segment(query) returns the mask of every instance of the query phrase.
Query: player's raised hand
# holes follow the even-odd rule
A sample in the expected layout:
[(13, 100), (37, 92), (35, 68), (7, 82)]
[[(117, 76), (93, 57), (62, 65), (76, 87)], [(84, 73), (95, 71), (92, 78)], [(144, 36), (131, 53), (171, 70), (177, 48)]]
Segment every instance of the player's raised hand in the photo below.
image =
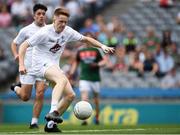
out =
[(19, 69), (19, 73), (22, 74), (22, 75), (27, 73), (25, 66), (23, 65), (21, 66), (20, 64)]
[(105, 45), (102, 45), (101, 47), (104, 53), (114, 53), (115, 49), (113, 47), (109, 47)]

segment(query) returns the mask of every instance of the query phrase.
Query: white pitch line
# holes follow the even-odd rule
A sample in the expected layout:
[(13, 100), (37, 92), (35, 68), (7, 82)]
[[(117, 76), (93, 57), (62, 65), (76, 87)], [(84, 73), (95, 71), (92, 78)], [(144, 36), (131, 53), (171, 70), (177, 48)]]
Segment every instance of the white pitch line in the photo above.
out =
[[(110, 129), (94, 130), (62, 130), (62, 133), (60, 134), (67, 133), (71, 133), (69, 134), (73, 133), (71, 134), (76, 133), (81, 133), (88, 132), (86, 133), (90, 132), (89, 134), (95, 133), (106, 132), (117, 132), (117, 133), (121, 131), (142, 131), (153, 130), (151, 129), (155, 130), (159, 130), (162, 128), (135, 128), (125, 129), (121, 128), (123, 129)], [(27, 134), (32, 134), (30, 135), (35, 134), (42, 134), (46, 133), (42, 130), (38, 131), (30, 132), (0, 132), (0, 135), (5, 135), (24, 134), (22, 135)], [(171, 128), (174, 129), (178, 129), (176, 128)]]
[[(110, 131), (108, 132), (115, 131), (115, 132), (122, 131), (136, 131), (134, 130), (139, 131), (143, 131), (147, 129), (140, 128), (138, 129), (109, 129), (95, 130), (62, 130), (62, 133), (79, 133), (83, 132), (81, 133), (86, 132), (107, 132)], [(5, 133), (1, 132), (0, 133), (1, 135), (4, 134), (23, 134), (24, 133), (29, 134), (33, 134), (40, 133), (40, 134), (44, 132), (45, 131), (35, 131), (33, 132), (3, 132)]]
[(72, 133), (71, 132), (73, 133), (80, 132), (106, 132), (110, 131), (108, 132), (115, 131), (115, 132), (122, 131), (135, 131), (133, 130), (139, 131), (143, 131), (147, 129), (140, 128), (138, 129), (109, 129), (95, 130), (63, 130), (63, 132), (66, 132), (64, 133), (68, 132)]

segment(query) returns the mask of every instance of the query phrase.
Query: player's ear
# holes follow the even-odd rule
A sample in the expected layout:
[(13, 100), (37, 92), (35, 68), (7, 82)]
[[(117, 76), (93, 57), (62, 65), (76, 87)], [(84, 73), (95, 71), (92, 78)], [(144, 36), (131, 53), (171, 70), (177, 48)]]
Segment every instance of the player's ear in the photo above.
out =
[(35, 20), (35, 12), (33, 15), (33, 19)]
[(56, 16), (53, 16), (53, 20), (52, 18), (53, 24), (55, 22)]

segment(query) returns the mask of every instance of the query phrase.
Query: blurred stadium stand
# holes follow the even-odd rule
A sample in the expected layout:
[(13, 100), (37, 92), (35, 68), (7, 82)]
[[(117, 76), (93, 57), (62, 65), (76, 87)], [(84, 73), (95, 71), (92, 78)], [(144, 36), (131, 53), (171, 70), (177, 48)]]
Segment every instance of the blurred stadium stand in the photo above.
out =
[[(180, 6), (178, 2), (176, 4), (174, 7), (168, 9), (164, 8), (160, 8), (158, 2), (152, 1), (145, 3), (138, 1), (140, 2), (136, 2), (131, 8), (129, 8), (127, 12), (120, 16), (120, 18), (127, 26), (128, 30), (132, 31), (137, 34), (138, 37), (143, 37), (144, 33), (143, 32), (147, 26), (151, 25), (155, 26), (157, 32), (159, 36), (161, 36), (161, 32), (165, 29), (169, 28), (174, 32), (174, 36), (176, 36), (180, 35), (180, 26), (176, 23), (175, 19), (177, 14), (179, 11)], [(180, 41), (180, 39), (178, 39), (178, 44)]]
[(4, 58), (0, 60), (0, 74), (1, 72), (0, 79), (0, 89), (6, 88), (10, 82), (14, 81), (14, 80), (16, 77), (18, 73), (17, 74), (18, 69), (17, 65), (14, 60), (11, 53), (10, 48), (10, 44), (12, 40), (15, 35), (15, 29), (11, 28), (7, 28), (9, 29), (0, 29), (0, 36), (1, 34), (0, 39), (1, 43), (0, 44), (3, 51)]

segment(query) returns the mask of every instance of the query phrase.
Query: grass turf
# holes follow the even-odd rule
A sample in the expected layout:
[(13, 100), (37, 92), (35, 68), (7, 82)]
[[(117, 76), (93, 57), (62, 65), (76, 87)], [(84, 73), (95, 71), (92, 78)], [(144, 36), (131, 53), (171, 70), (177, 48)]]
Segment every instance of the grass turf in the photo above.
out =
[[(74, 125), (69, 125), (61, 124), (63, 125), (59, 125), (59, 127), (62, 131), (61, 135), (62, 134), (180, 134), (180, 125), (146, 125), (130, 126), (112, 125), (97, 125), (99, 126), (91, 125), (86, 126)], [(17, 125), (13, 124), (11, 125), (5, 124), (1, 124), (0, 127), (0, 135), (2, 135), (9, 134), (7, 135), (16, 134), (32, 134), (36, 135), (40, 134), (44, 134), (44, 126), (42, 125), (39, 126), (41, 127), (37, 130), (33, 130), (28, 128), (28, 125)]]

